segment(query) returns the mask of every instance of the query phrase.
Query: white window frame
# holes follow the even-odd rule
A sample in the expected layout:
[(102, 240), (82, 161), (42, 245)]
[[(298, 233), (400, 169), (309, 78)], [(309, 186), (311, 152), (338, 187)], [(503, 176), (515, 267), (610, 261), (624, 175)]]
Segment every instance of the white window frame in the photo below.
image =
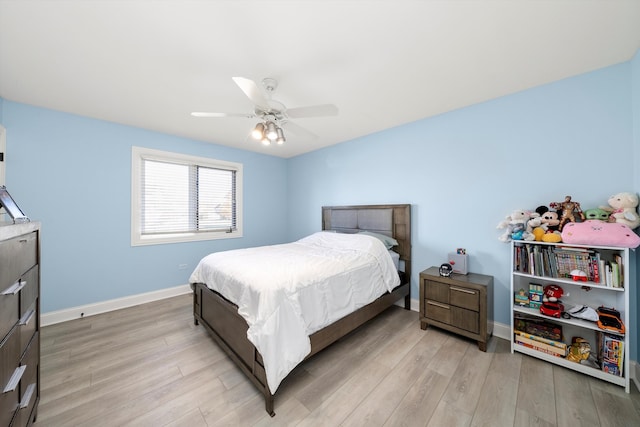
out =
[[(213, 240), (243, 237), (243, 192), (242, 164), (214, 159), (132, 146), (131, 189), (131, 245), (136, 246)], [(141, 221), (140, 215), (142, 190), (141, 173), (143, 160), (153, 160), (163, 162), (189, 164), (212, 168), (232, 170), (236, 171), (236, 229), (225, 232), (196, 232), (155, 235), (142, 235), (140, 227)]]

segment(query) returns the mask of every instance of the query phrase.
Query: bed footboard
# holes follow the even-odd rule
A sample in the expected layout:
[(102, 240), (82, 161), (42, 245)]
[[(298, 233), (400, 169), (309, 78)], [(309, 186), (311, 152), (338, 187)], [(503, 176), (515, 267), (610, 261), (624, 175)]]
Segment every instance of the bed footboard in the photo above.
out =
[[(194, 286), (193, 306), (194, 310), (194, 323), (202, 324), (216, 342), (263, 394), (265, 401), (265, 409), (270, 416), (274, 416), (274, 396), (269, 390), (261, 355), (247, 338), (248, 324), (237, 312), (237, 306), (233, 304), (203, 284), (197, 282)], [(311, 335), (311, 351), (307, 358), (312, 356), (373, 318), (400, 300), (404, 298), (406, 309), (410, 291), (410, 283), (404, 283), (371, 303)]]
[(263, 394), (265, 399), (265, 407), (270, 416), (274, 416), (274, 397), (270, 392), (267, 384), (265, 372), (261, 357), (254, 346), (247, 338), (248, 324), (237, 312), (237, 307), (203, 284), (199, 283), (194, 285), (193, 305), (194, 309), (194, 320), (196, 324), (201, 323), (216, 342)]

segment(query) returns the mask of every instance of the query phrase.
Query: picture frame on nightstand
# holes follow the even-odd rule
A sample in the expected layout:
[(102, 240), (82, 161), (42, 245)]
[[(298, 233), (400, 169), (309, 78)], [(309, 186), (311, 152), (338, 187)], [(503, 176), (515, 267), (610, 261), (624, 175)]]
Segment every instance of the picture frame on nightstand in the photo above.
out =
[(19, 222), (27, 222), (31, 220), (25, 215), (11, 196), (7, 190), (5, 186), (0, 186), (0, 205), (12, 219), (14, 223)]

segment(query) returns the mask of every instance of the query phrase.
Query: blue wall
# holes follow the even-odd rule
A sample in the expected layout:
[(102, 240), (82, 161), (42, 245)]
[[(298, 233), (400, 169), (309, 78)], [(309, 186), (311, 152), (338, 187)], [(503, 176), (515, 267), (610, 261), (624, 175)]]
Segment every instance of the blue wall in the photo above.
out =
[[(213, 251), (268, 244), (281, 243), (287, 234), (286, 209), (286, 160), (186, 139), (25, 105), (4, 100), (2, 123), (7, 130), (7, 187), (27, 216), (42, 222), (42, 311), (47, 312), (186, 284), (190, 273), (202, 256)], [(217, 241), (136, 247), (130, 245), (131, 174), (131, 149), (133, 145), (242, 163), (244, 167), (244, 237)], [(187, 269), (178, 270), (178, 264), (187, 264)]]
[(495, 280), (495, 320), (509, 325), (510, 289), (510, 246), (498, 241), (497, 224), (515, 208), (534, 209), (570, 195), (586, 209), (607, 204), (608, 195), (622, 191), (634, 191), (634, 172), (640, 165), (633, 153), (631, 63), (624, 63), (392, 129), (294, 158), (289, 161), (289, 206), (292, 213), (289, 239), (295, 239), (315, 229), (320, 220), (320, 205), (392, 203), (411, 203), (413, 207), (413, 251), (412, 298), (417, 299), (418, 273), (427, 267), (445, 262), (447, 252), (463, 246), (471, 257), (469, 267), (472, 272), (494, 275)]
[[(608, 196), (618, 191), (640, 191), (640, 131), (640, 60), (637, 55), (632, 61), (391, 129), (287, 160), (0, 100), (0, 122), (7, 130), (8, 157), (7, 186), (27, 215), (43, 222), (42, 305), (45, 312), (186, 284), (190, 272), (201, 257), (208, 252), (294, 240), (319, 229), (321, 205), (393, 203), (413, 204), (413, 250), (412, 297), (417, 298), (417, 275), (422, 269), (445, 262), (446, 252), (464, 246), (470, 255), (470, 270), (495, 276), (495, 321), (509, 324), (509, 246), (498, 241), (497, 224), (515, 208), (534, 208), (571, 195), (585, 209), (605, 204)], [(221, 241), (139, 247), (130, 247), (130, 169), (132, 145), (240, 162), (244, 165), (244, 238)], [(637, 361), (637, 343), (632, 346), (632, 358)], [(187, 270), (178, 270), (178, 264), (188, 264)]]

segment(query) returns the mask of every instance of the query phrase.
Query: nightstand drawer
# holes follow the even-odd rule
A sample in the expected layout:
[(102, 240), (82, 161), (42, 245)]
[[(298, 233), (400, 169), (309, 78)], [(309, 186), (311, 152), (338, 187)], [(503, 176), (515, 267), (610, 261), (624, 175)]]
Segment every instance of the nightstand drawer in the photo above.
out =
[(451, 320), (450, 324), (456, 327), (470, 332), (475, 334), (479, 333), (479, 325), (480, 325), (478, 312), (457, 307), (451, 307)]
[(441, 322), (449, 324), (451, 320), (451, 308), (448, 304), (444, 304), (438, 301), (426, 300), (425, 303), (425, 317)]
[(441, 302), (447, 304), (449, 303), (449, 285), (445, 283), (442, 283), (434, 281), (428, 281), (428, 283), (425, 292), (425, 297), (429, 300)]
[(450, 291), (450, 301), (451, 305), (452, 305), (476, 311), (480, 310), (479, 309), (479, 291), (474, 289), (466, 288), (459, 287), (459, 286), (452, 285), (449, 287)]

